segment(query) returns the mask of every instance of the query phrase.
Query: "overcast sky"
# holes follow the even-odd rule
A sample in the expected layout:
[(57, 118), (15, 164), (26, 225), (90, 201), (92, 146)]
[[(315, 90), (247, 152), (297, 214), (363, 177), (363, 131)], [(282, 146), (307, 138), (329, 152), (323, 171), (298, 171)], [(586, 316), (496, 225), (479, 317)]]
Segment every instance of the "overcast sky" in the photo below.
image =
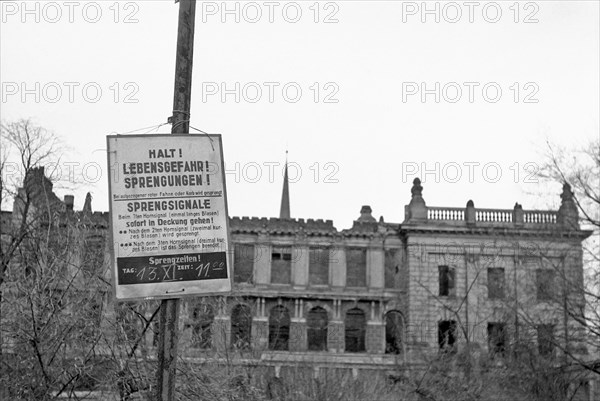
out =
[[(363, 204), (371, 205), (376, 218), (383, 215), (386, 221), (402, 222), (413, 178), (421, 176), (427, 205), (463, 207), (472, 198), (476, 207), (511, 209), (516, 201), (526, 209), (543, 209), (557, 205), (559, 185), (551, 199), (530, 195), (540, 187), (528, 177), (540, 163), (546, 137), (563, 146), (582, 146), (599, 133), (599, 9), (597, 1), (480, 2), (405, 2), (399, 1), (267, 2), (218, 2), (199, 2), (197, 7), (191, 118), (193, 127), (222, 135), (227, 177), (229, 212), (232, 216), (276, 217), (279, 212), (285, 151), (289, 149), (291, 217), (333, 219), (337, 229), (350, 227)], [(171, 114), (178, 6), (171, 1), (23, 2), (2, 1), (1, 52), (2, 120), (34, 117), (39, 124), (58, 133), (73, 150), (62, 160), (79, 164), (78, 179), (88, 180), (75, 191), (77, 209), (82, 207), (86, 191), (93, 193), (93, 210), (108, 211), (106, 164), (106, 135), (127, 132), (164, 123)], [(170, 132), (170, 126), (134, 132)]]

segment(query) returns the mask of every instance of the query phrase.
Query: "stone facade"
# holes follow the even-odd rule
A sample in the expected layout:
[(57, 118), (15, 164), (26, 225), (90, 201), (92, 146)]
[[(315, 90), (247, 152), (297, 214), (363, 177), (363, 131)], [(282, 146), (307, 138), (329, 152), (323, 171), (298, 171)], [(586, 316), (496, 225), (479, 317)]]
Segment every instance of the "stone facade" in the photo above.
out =
[[(524, 210), (518, 203), (511, 209), (478, 209), (470, 199), (464, 208), (426, 206), (420, 181), (416, 178), (411, 191), (412, 197), (405, 209), (405, 219), (401, 224), (374, 219), (370, 206), (363, 206), (357, 219), (349, 229), (337, 230), (330, 220), (232, 217), (230, 221), (233, 267), (250, 269), (244, 280), (235, 280), (231, 296), (185, 299), (180, 317), (181, 349), (184, 356), (196, 358), (218, 358), (239, 352), (243, 360), (254, 360), (272, 367), (276, 373), (295, 365), (308, 363), (315, 368), (349, 368), (354, 372), (373, 369), (395, 370), (419, 365), (427, 356), (448, 348), (455, 350), (467, 345), (491, 356), (508, 352), (509, 345), (525, 339), (539, 349), (539, 326), (550, 327), (556, 346), (551, 351), (558, 358), (562, 349), (586, 358), (586, 350), (574, 320), (559, 304), (582, 305), (582, 242), (592, 232), (579, 229), (577, 212), (569, 186), (563, 188), (561, 208), (557, 211)], [(91, 204), (87, 201), (84, 213), (95, 221), (108, 221), (107, 214), (91, 213)], [(545, 290), (539, 278), (551, 276), (555, 283)], [(195, 309), (194, 304), (208, 305), (211, 312), (203, 315)], [(148, 331), (146, 344), (151, 347), (156, 343)], [(72, 209), (73, 197), (65, 197), (64, 204)], [(107, 224), (97, 222), (94, 226), (107, 231)], [(234, 250), (242, 245), (247, 252), (240, 254)], [(289, 206), (282, 203), (282, 210), (289, 212)], [(199, 337), (205, 336), (205, 341), (193, 341)], [(3, 212), (3, 221), (10, 218)]]
[[(563, 347), (587, 354), (575, 329), (576, 323), (557, 306), (565, 288), (558, 279), (549, 299), (536, 299), (536, 273), (539, 269), (565, 273), (570, 288), (582, 288), (581, 243), (591, 232), (579, 229), (569, 188), (565, 187), (560, 211), (527, 211), (518, 204), (512, 209), (477, 209), (470, 200), (465, 208), (430, 207), (425, 204), (420, 181), (415, 180), (412, 190), (412, 199), (406, 207), (406, 220), (399, 224), (374, 219), (370, 206), (363, 206), (351, 229), (337, 230), (331, 221), (281, 218), (230, 218), (233, 247), (239, 244), (255, 246), (252, 254), (253, 278), (247, 282), (236, 282), (231, 296), (220, 300), (226, 304), (225, 313), (240, 302), (251, 306), (253, 355), (280, 371), (281, 367), (309, 362), (315, 366), (367, 369), (417, 365), (428, 355), (439, 352), (446, 339), (455, 350), (470, 344), (489, 356), (506, 351), (513, 342), (526, 338), (537, 349), (536, 327), (545, 324), (552, 327), (554, 339), (561, 345), (552, 351), (558, 358)], [(233, 342), (215, 338), (212, 348), (202, 351), (208, 354), (224, 352)], [(288, 282), (271, 283), (276, 268), (291, 269)], [(276, 307), (285, 309), (289, 317), (285, 322), (272, 323), (271, 314)], [(440, 269), (444, 267), (452, 275), (447, 292), (441, 289)], [(235, 325), (230, 316), (219, 316), (215, 323)], [(581, 294), (573, 291), (567, 295), (573, 302), (582, 302)], [(289, 266), (280, 262), (280, 252), (289, 252)], [(283, 331), (283, 343), (276, 347), (274, 339)], [(326, 263), (321, 263), (319, 249), (328, 254)], [(242, 262), (233, 259), (234, 268)], [(278, 265), (272, 263), (272, 258), (278, 258)]]

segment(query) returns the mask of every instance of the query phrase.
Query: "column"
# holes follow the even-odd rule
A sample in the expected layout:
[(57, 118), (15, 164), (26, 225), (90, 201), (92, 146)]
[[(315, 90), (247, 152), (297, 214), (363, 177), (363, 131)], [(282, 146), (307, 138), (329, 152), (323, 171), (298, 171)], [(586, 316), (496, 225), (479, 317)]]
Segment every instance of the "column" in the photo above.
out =
[(370, 308), (370, 316), (367, 322), (365, 343), (367, 353), (379, 354), (384, 353), (384, 323), (380, 317), (380, 313), (376, 313), (376, 302), (372, 301)]
[(227, 301), (225, 297), (219, 297), (214, 319), (212, 326), (211, 336), (213, 344), (212, 345), (215, 350), (219, 353), (225, 352), (229, 345), (231, 333), (230, 328), (230, 317), (227, 313)]
[(333, 311), (331, 320), (329, 322), (327, 336), (328, 351), (336, 353), (339, 352), (341, 353), (344, 352), (345, 344), (345, 338), (343, 317), (341, 315), (341, 300), (333, 300)]
[(253, 350), (261, 350), (268, 349), (268, 330), (269, 332), (268, 316), (266, 315), (266, 311), (265, 298), (257, 298), (256, 311), (252, 319), (251, 340)]
[(306, 351), (307, 347), (307, 340), (306, 319), (304, 315), (304, 309), (303, 300), (296, 299), (294, 302), (294, 309), (290, 324), (289, 351)]
[(254, 274), (255, 284), (260, 285), (266, 285), (270, 283), (270, 279), (271, 273), (270, 269), (271, 265), (271, 247), (268, 241), (267, 235), (263, 234), (259, 234), (259, 240), (255, 247), (255, 251)]

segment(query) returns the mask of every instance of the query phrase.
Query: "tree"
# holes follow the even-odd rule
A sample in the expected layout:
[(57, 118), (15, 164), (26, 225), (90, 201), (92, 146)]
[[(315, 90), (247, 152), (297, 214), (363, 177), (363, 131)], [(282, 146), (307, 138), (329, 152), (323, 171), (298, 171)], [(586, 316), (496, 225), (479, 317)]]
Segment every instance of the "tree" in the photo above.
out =
[[(578, 383), (587, 383), (589, 376), (586, 367), (585, 350), (594, 344), (586, 343), (581, 331), (582, 278), (576, 273), (581, 272), (581, 259), (576, 258), (582, 236), (572, 239), (561, 235), (562, 228), (546, 228), (544, 235), (534, 241), (525, 241), (520, 237), (492, 236), (426, 245), (410, 250), (412, 259), (420, 260), (423, 267), (418, 270), (417, 284), (436, 307), (427, 313), (442, 316), (438, 326), (427, 330), (413, 325), (409, 331), (411, 337), (425, 336), (430, 343), (433, 332), (437, 330), (440, 352), (426, 350), (421, 357), (428, 365), (421, 377), (411, 379), (416, 392), (425, 392), (428, 399), (461, 400), (471, 399), (562, 400), (585, 394), (586, 389), (578, 389)], [(538, 269), (542, 272), (539, 276), (544, 279), (548, 272), (557, 285), (552, 287), (549, 279), (537, 281)], [(440, 271), (432, 271), (434, 265)]]
[(3, 211), (2, 239), (0, 243), (0, 305), (2, 325), (2, 386), (8, 397), (23, 399), (46, 399), (70, 389), (85, 387), (89, 377), (91, 362), (96, 356), (95, 349), (101, 337), (97, 329), (102, 313), (102, 300), (106, 285), (90, 282), (95, 280), (95, 270), (103, 260), (104, 242), (92, 244), (95, 228), (91, 221), (79, 220), (53, 193), (53, 182), (45, 176), (45, 166), (57, 166), (62, 152), (59, 137), (28, 120), (1, 123), (2, 157), (0, 164), (1, 207), (12, 201), (12, 213)]
[(59, 137), (28, 120), (1, 124), (2, 151), (0, 163), (1, 207), (12, 203), (12, 212), (3, 211), (0, 247), (0, 334), (0, 397), (8, 399), (45, 400), (66, 396), (80, 399), (92, 392), (117, 393), (124, 400), (129, 399), (130, 394), (144, 388), (150, 364), (136, 365), (136, 358), (143, 353), (145, 337), (157, 310), (153, 303), (122, 304), (114, 308), (108, 300), (110, 285), (107, 275), (108, 265), (106, 254), (108, 220), (106, 215), (91, 212), (91, 197), (88, 193), (83, 212), (73, 212), (72, 198), (61, 201), (53, 191), (54, 180), (46, 176), (46, 167), (58, 167), (62, 152)]
[[(538, 176), (544, 183), (565, 183), (570, 185), (574, 195), (574, 200), (580, 212), (582, 225), (590, 227), (596, 231), (600, 229), (600, 138), (589, 141), (582, 149), (567, 149), (556, 145), (546, 140), (545, 160), (539, 169)], [(600, 260), (599, 254), (594, 254), (595, 261)]]
[[(529, 224), (528, 232), (510, 238), (499, 230), (497, 235), (491, 230), (486, 240), (473, 237), (472, 241), (481, 241), (481, 249), (464, 247), (465, 237), (453, 251), (444, 240), (441, 249), (430, 249), (410, 257), (424, 267), (415, 271), (425, 299), (429, 299), (438, 304), (437, 312), (443, 315), (444, 330), (456, 332), (451, 342), (449, 335), (440, 336), (440, 344), (451, 345), (450, 351), (426, 356), (428, 368), (423, 378), (415, 383), (417, 389), (427, 388), (427, 398), (436, 400), (443, 394), (456, 394), (458, 399), (478, 398), (481, 394), (481, 379), (490, 387), (520, 389), (520, 398), (547, 400), (577, 399), (586, 393), (589, 380), (598, 380), (600, 362), (594, 354), (600, 342), (599, 296), (600, 276), (598, 244), (599, 214), (600, 146), (596, 140), (581, 151), (570, 153), (548, 144), (548, 162), (540, 171), (540, 177), (548, 182), (564, 184), (558, 213), (525, 212), (516, 204), (511, 219), (499, 219), (498, 229), (508, 220), (517, 227)], [(498, 289), (490, 278), (496, 274), (495, 268), (507, 266), (504, 290), (512, 292), (504, 298), (490, 300), (490, 295)], [(504, 354), (497, 365), (489, 363), (492, 349)], [(437, 263), (444, 290), (437, 288), (437, 273), (430, 268)], [(442, 259), (435, 262), (422, 262), (427, 254), (442, 255)], [(455, 277), (449, 273), (453, 264), (461, 273)], [(447, 380), (440, 373), (448, 370), (453, 372)], [(496, 255), (505, 258), (505, 263), (493, 261)], [(476, 347), (487, 343), (488, 353)], [(480, 308), (483, 300), (493, 309)], [(594, 230), (595, 235), (588, 240), (581, 244)], [(454, 253), (456, 260), (445, 260)], [(455, 338), (459, 345), (456, 351)], [(516, 393), (512, 398), (520, 399)], [(441, 328), (431, 327), (431, 331)]]
[[(579, 213), (579, 225), (594, 232), (584, 243), (583, 254), (584, 276), (583, 280), (584, 284), (580, 290), (584, 295), (583, 304), (565, 304), (568, 313), (578, 321), (585, 335), (589, 340), (591, 353), (596, 353), (596, 359), (582, 365), (600, 375), (600, 361), (597, 354), (600, 350), (600, 285), (600, 138), (591, 140), (581, 148), (567, 148), (558, 146), (547, 139), (544, 154), (545, 160), (539, 170), (538, 176), (543, 183), (561, 182), (567, 185), (567, 189), (572, 190), (572, 197)], [(559, 279), (564, 281), (565, 277), (559, 275)]]
[[(0, 243), (0, 295), (6, 271), (21, 243), (43, 215), (51, 213), (51, 207), (57, 203), (46, 190), (51, 189), (43, 182), (35, 180), (33, 173), (46, 165), (58, 162), (60, 150), (60, 141), (53, 133), (35, 125), (31, 120), (20, 120), (16, 122), (4, 122), (0, 124), (0, 141), (2, 145), (2, 150), (0, 154), (0, 209), (4, 209), (5, 205), (12, 201), (16, 202), (20, 216), (15, 216), (9, 221), (5, 221), (11, 225), (2, 231), (3, 239)], [(20, 192), (18, 189), (24, 184)], [(25, 181), (28, 176), (30, 181)], [(36, 211), (31, 210), (35, 207)]]
[(546, 141), (545, 162), (539, 170), (539, 177), (544, 182), (556, 181), (568, 184), (573, 193), (573, 198), (578, 210), (582, 227), (593, 230), (593, 234), (584, 244), (584, 253), (583, 258), (585, 278), (586, 313), (587, 325), (597, 339), (600, 339), (600, 139), (596, 138), (580, 149), (568, 149), (554, 145), (551, 141)]
[[(0, 127), (0, 140), (1, 144), (0, 161), (0, 210), (2, 210), (2, 227), (0, 245), (0, 304), (2, 306), (4, 286), (7, 270), (18, 253), (22, 243), (36, 225), (44, 212), (50, 213), (49, 207), (52, 203), (48, 197), (45, 186), (37, 186), (42, 182), (37, 182), (32, 178), (32, 173), (47, 163), (55, 161), (59, 150), (58, 138), (52, 133), (40, 127), (35, 126), (30, 120), (21, 120), (16, 122), (1, 122)], [(16, 202), (12, 207), (18, 209), (19, 213), (12, 214), (3, 210), (6, 204)], [(25, 181), (25, 177), (31, 177), (21, 190), (17, 190)], [(0, 345), (2, 342), (2, 331), (0, 331)], [(41, 200), (46, 199), (46, 206)], [(37, 208), (33, 205), (35, 199)], [(0, 346), (0, 355), (3, 350)], [(0, 320), (2, 316), (0, 307)]]

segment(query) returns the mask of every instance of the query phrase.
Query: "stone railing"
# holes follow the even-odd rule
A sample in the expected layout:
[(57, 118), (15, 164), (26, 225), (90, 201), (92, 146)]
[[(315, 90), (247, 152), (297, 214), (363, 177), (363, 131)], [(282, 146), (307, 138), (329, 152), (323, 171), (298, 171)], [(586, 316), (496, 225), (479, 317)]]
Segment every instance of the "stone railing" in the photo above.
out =
[[(470, 203), (465, 208), (447, 207), (431, 207), (425, 206), (426, 210), (426, 216), (425, 221), (440, 223), (445, 225), (460, 226), (498, 226), (502, 227), (545, 226), (557, 224), (557, 211), (550, 211), (524, 210), (517, 204), (514, 209), (490, 209), (476, 208)], [(423, 221), (423, 219), (414, 219), (417, 221)]]
[(557, 224), (557, 212), (553, 211), (537, 211), (533, 210), (531, 211), (524, 211), (523, 214), (524, 223), (529, 224)]
[(513, 210), (491, 209), (475, 209), (475, 222), (494, 223), (513, 223), (513, 218), (514, 212)]
[(561, 196), (561, 205), (557, 211), (524, 210), (519, 203), (515, 203), (513, 209), (476, 209), (472, 200), (468, 201), (465, 208), (447, 207), (437, 207), (427, 206), (422, 195), (423, 189), (420, 178), (414, 178), (411, 190), (412, 197), (410, 203), (405, 206), (405, 218), (404, 223), (413, 224), (421, 224), (431, 222), (437, 225), (474, 227), (473, 226), (528, 228), (558, 228), (562, 230), (579, 230), (579, 222), (578, 211), (570, 185), (565, 182)]
[(427, 207), (427, 219), (430, 220), (453, 221), (465, 221), (465, 208), (435, 207)]

